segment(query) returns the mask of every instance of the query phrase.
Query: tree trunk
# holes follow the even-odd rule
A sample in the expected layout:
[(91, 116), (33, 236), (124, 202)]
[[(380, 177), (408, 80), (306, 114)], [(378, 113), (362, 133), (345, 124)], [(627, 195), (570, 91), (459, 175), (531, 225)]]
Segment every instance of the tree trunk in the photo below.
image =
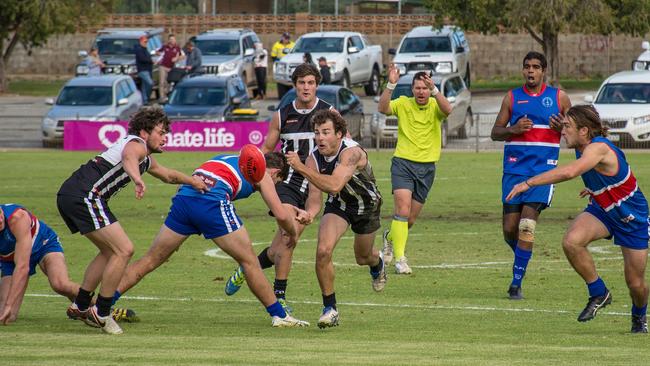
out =
[(7, 92), (7, 88), (8, 86), (6, 81), (6, 77), (5, 64), (3, 55), (4, 49), (4, 40), (0, 39), (0, 93), (4, 93)]
[(554, 86), (559, 86), (559, 59), (558, 34), (555, 32), (543, 30), (542, 34), (543, 40), (543, 50), (548, 62), (548, 67), (547, 78), (549, 79), (549, 83)]

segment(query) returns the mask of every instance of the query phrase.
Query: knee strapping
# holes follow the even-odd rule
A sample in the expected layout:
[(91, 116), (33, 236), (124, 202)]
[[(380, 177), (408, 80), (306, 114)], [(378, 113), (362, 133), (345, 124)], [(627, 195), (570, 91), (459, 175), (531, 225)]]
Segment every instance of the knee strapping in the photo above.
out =
[(519, 240), (530, 242), (534, 242), (535, 235), (536, 221), (531, 219), (524, 218), (520, 220), (519, 225)]

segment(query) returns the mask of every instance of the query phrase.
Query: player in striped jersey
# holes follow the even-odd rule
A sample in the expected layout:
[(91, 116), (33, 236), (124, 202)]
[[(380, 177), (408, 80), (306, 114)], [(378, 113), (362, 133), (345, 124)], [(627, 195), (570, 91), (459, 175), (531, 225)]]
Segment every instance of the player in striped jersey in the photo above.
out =
[(355, 235), (354, 250), (357, 264), (369, 266), (372, 282), (372, 286), (375, 291), (383, 291), (386, 281), (386, 273), (381, 251), (374, 248), (375, 233), (380, 227), (380, 211), (382, 198), (378, 189), (367, 154), (356, 142), (345, 138), (347, 130), (345, 121), (337, 112), (325, 110), (314, 114), (312, 121), (317, 146), (307, 159), (305, 164), (296, 152), (287, 152), (287, 159), (290, 165), (310, 182), (307, 208), (309, 215), (305, 223), (309, 223), (320, 211), (322, 192), (328, 193), (323, 216), (320, 221), (316, 259), (316, 271), (322, 293), (324, 309), (318, 323), (320, 328), (330, 327), (338, 325), (338, 313), (334, 288), (334, 267), (332, 261), (333, 250), (350, 225)]
[(272, 318), (272, 327), (293, 327), (306, 326), (310, 324), (294, 318), (285, 312), (284, 308), (276, 299), (269, 283), (265, 278), (254, 252), (251, 241), (242, 221), (236, 213), (233, 201), (246, 198), (259, 191), (264, 201), (274, 215), (283, 235), (290, 244), (295, 245), (297, 235), (294, 223), (294, 217), (303, 218), (307, 215), (303, 210), (285, 211), (275, 191), (274, 183), (286, 178), (288, 167), (285, 158), (280, 152), (266, 153), (267, 172), (261, 182), (254, 185), (245, 180), (238, 166), (239, 155), (218, 155), (200, 165), (192, 174), (203, 180), (207, 186), (207, 191), (203, 193), (188, 185), (182, 185), (172, 200), (172, 205), (166, 220), (148, 251), (143, 257), (129, 265), (114, 297), (115, 302), (125, 292), (137, 284), (141, 279), (164, 263), (183, 243), (190, 235), (199, 234), (212, 241), (240, 264), (250, 289), (264, 305)]
[(554, 189), (552, 185), (539, 186), (509, 202), (505, 201), (505, 196), (515, 184), (520, 183), (537, 174), (553, 169), (557, 164), (560, 146), (561, 116), (571, 105), (569, 98), (563, 91), (546, 85), (544, 81), (547, 64), (545, 56), (537, 52), (529, 52), (523, 59), (523, 76), (526, 82), (522, 87), (511, 90), (504, 98), (491, 135), (494, 141), (505, 141), (503, 163), (502, 193), (503, 215), (503, 233), (506, 243), (512, 248), (514, 255), (512, 270), (512, 279), (508, 291), (509, 299), (518, 300), (523, 298), (521, 286), (529, 261), (532, 256), (536, 225), (541, 211), (550, 205)]
[(614, 244), (620, 246), (623, 256), (625, 278), (632, 301), (631, 313), (632, 333), (648, 333), (646, 314), (648, 295), (648, 287), (645, 281), (645, 273), (648, 251), (649, 230), (648, 217), (648, 203), (640, 189), (623, 152), (606, 139), (607, 128), (603, 127), (598, 114), (593, 106), (573, 106), (565, 115), (562, 134), (570, 148), (575, 148), (577, 160), (572, 163), (533, 177), (514, 186), (506, 199), (509, 200), (538, 186), (566, 181), (581, 175), (586, 188), (580, 193), (581, 197), (591, 196), (585, 211), (576, 217), (564, 236), (563, 249), (569, 261), (578, 274), (585, 280), (589, 294), (587, 305), (578, 317), (578, 321), (583, 322), (594, 318), (598, 310), (611, 303), (611, 295), (604, 282), (597, 273), (594, 262), (587, 248), (591, 242), (604, 238), (613, 239)]
[[(162, 166), (153, 158), (152, 153), (161, 153), (165, 144), (170, 122), (161, 108), (153, 107), (146, 107), (139, 110), (129, 122), (128, 135), (82, 166), (63, 183), (57, 195), (57, 206), (62, 217), (72, 233), (78, 232), (87, 237), (100, 251), (89, 264), (77, 296), (67, 312), (69, 316), (83, 320), (88, 325), (101, 328), (105, 332), (111, 334), (121, 334), (122, 330), (109, 315), (114, 293), (128, 263), (133, 253), (133, 244), (122, 227), (108, 207), (108, 200), (131, 181), (135, 182), (135, 199), (142, 199), (147, 188), (141, 176), (145, 171), (167, 184), (189, 184), (199, 190), (206, 190), (206, 185), (202, 180)], [(93, 293), (101, 281), (101, 285), (95, 306), (90, 306)]]

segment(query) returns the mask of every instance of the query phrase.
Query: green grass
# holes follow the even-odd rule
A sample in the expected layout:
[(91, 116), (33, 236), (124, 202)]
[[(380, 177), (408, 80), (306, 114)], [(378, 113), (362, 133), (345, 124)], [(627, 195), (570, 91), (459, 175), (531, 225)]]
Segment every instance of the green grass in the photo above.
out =
[[(576, 197), (581, 187), (579, 179), (558, 185), (553, 207), (542, 214), (538, 227), (536, 247), (524, 284), (524, 301), (512, 302), (505, 297), (510, 278), (512, 254), (501, 239), (501, 208), (500, 199), (501, 153), (478, 154), (446, 152), (438, 166), (435, 184), (416, 226), (411, 230), (407, 252), (415, 274), (401, 277), (390, 272), (385, 292), (373, 293), (367, 268), (356, 266), (349, 232), (335, 250), (337, 296), (341, 318), (339, 327), (320, 331), (315, 325), (321, 310), (321, 297), (313, 267), (317, 223), (307, 229), (296, 250), (287, 295), (297, 317), (313, 322), (307, 329), (271, 329), (268, 316), (246, 287), (233, 297), (223, 295), (223, 285), (235, 266), (234, 260), (208, 257), (203, 253), (216, 247), (200, 237), (191, 237), (169, 262), (146, 278), (119, 302), (137, 311), (143, 322), (123, 325), (124, 335), (108, 336), (65, 317), (68, 300), (53, 294), (42, 272), (32, 277), (18, 322), (0, 330), (4, 356), (13, 365), (101, 364), (236, 365), (567, 365), (590, 364), (628, 365), (649, 362), (648, 337), (628, 335), (630, 303), (623, 275), (620, 251), (608, 241), (595, 242), (594, 259), (615, 300), (590, 323), (578, 323), (575, 319), (587, 300), (586, 287), (564, 258), (560, 245), (563, 233), (572, 218), (581, 211), (586, 202)], [(0, 182), (1, 202), (15, 202), (25, 205), (57, 231), (65, 247), (70, 276), (78, 282), (96, 250), (85, 238), (67, 232), (55, 206), (55, 195), (62, 181), (75, 169), (92, 156), (91, 152), (44, 151), (0, 151), (0, 163), (3, 173)], [(133, 186), (129, 185), (109, 203), (136, 246), (136, 258), (144, 254), (164, 219), (175, 187), (160, 183), (147, 175), (147, 194), (141, 202), (134, 199)], [(236, 203), (238, 214), (242, 217), (258, 252), (274, 234), (275, 222), (268, 217), (259, 195)], [(383, 226), (388, 225), (393, 205), (390, 193), (390, 152), (369, 152), (384, 197)], [(155, 157), (163, 164), (189, 173), (211, 153), (167, 153)], [(650, 155), (636, 152), (627, 154), (643, 189), (650, 180)], [(561, 162), (572, 161), (572, 153), (562, 153)], [(272, 269), (265, 272), (272, 281)]]
[(56, 97), (64, 84), (68, 80), (41, 81), (23, 80), (17, 80), (9, 82), (8, 93), (13, 94), (17, 94), (25, 96), (45, 96)]
[[(472, 91), (480, 91), (484, 90), (497, 91), (506, 91), (516, 87), (520, 87), (523, 83), (521, 77), (516, 78), (483, 80), (478, 80), (472, 81), (471, 88)], [(597, 90), (604, 79), (596, 77), (597, 78), (583, 79), (560, 79), (560, 84), (563, 89), (570, 90)]]

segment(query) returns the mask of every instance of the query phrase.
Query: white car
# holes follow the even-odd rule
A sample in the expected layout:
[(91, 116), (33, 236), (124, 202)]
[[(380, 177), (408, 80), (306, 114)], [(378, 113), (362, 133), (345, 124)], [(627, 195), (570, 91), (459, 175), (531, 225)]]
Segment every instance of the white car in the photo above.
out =
[(400, 71), (402, 75), (407, 73), (421, 71), (431, 71), (437, 73), (460, 73), (468, 88), (470, 84), (470, 47), (463, 31), (454, 26), (446, 26), (440, 29), (435, 29), (430, 26), (421, 26), (413, 29), (403, 37), (397, 49), (389, 49), (389, 54), (394, 55), (393, 62)]
[(639, 55), (638, 59), (632, 62), (632, 70), (638, 71), (645, 70), (650, 70), (650, 42), (646, 41), (642, 41), (642, 48), (644, 51)]
[(585, 95), (585, 102), (592, 103), (600, 115), (601, 119), (609, 128), (609, 139), (620, 146), (648, 145), (650, 141), (650, 71), (624, 71), (615, 74), (606, 79), (600, 87), (594, 100), (593, 95)]

